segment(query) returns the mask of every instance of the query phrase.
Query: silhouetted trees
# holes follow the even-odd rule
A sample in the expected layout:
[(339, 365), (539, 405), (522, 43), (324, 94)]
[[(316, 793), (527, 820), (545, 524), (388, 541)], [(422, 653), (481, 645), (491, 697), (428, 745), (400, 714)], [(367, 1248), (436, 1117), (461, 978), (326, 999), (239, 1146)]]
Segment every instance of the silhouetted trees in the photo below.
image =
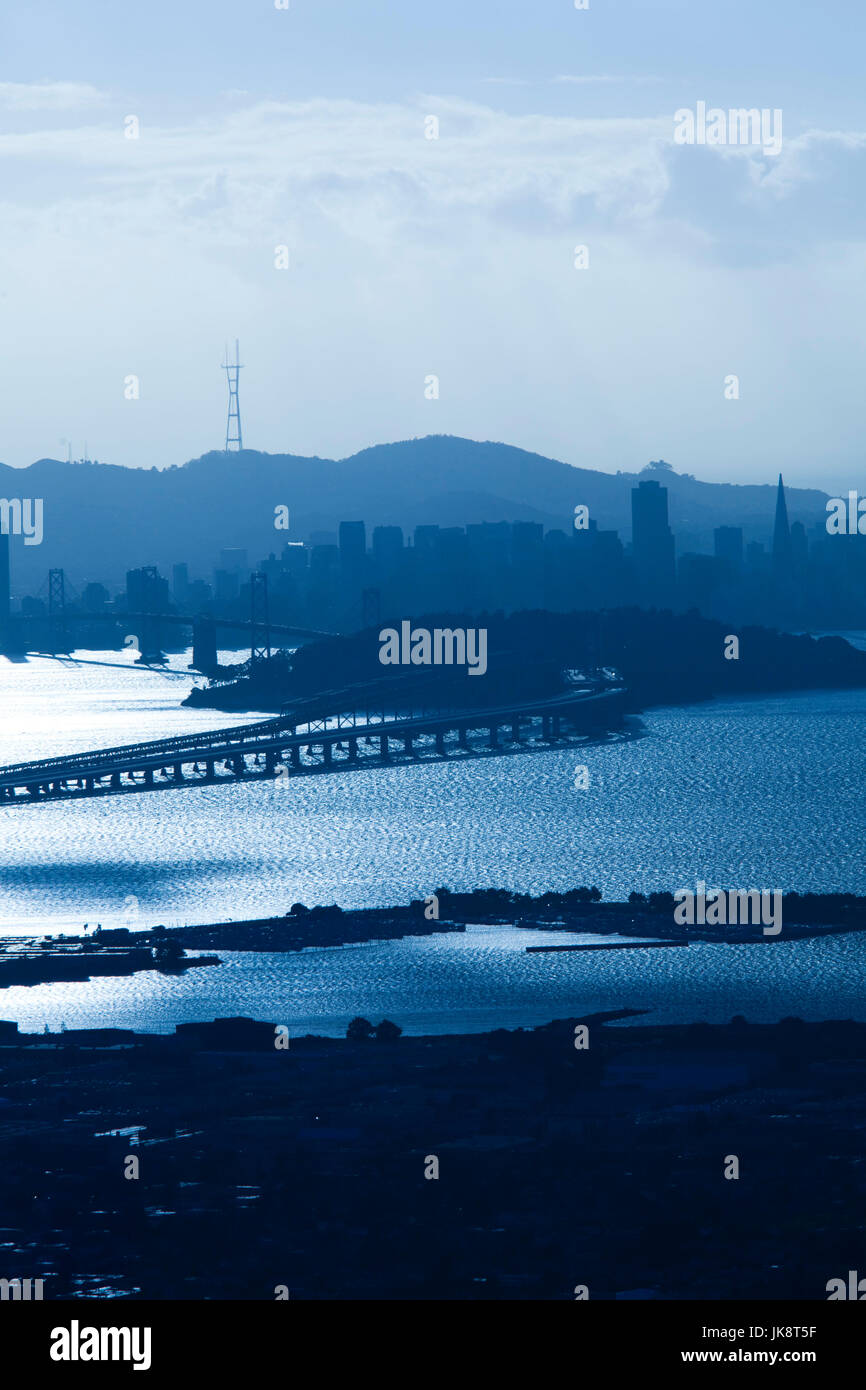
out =
[[(476, 707), (555, 694), (565, 686), (567, 670), (606, 667), (619, 671), (626, 685), (628, 708), (764, 691), (866, 685), (866, 655), (839, 638), (789, 634), (762, 627), (740, 625), (738, 659), (725, 659), (725, 644), (731, 624), (703, 617), (695, 608), (685, 613), (621, 606), (600, 612), (555, 612), (544, 609), (509, 613), (435, 612), (412, 617), (413, 627), (487, 629), (487, 671), (483, 679), (470, 679), (466, 666), (413, 666), (393, 677), (379, 661), (379, 626), (299, 647), (288, 666), (282, 657), (258, 668), (258, 678), (271, 706), (353, 686), (378, 686), (385, 694), (406, 688), (440, 706)], [(220, 703), (221, 697), (202, 692), (197, 702)], [(383, 615), (381, 626), (393, 625), (403, 614), (389, 620)], [(241, 695), (246, 687), (242, 681), (234, 693)]]
[(389, 1042), (398, 1040), (402, 1033), (402, 1029), (391, 1021), (384, 1018), (379, 1024), (374, 1026), (370, 1021), (358, 1015), (351, 1020), (347, 1028), (346, 1037), (352, 1041), (368, 1041), (371, 1037), (379, 1041)]
[(383, 1019), (374, 1030), (374, 1034), (377, 1041), (396, 1041), (402, 1033), (402, 1029), (391, 1021), (387, 1019)]

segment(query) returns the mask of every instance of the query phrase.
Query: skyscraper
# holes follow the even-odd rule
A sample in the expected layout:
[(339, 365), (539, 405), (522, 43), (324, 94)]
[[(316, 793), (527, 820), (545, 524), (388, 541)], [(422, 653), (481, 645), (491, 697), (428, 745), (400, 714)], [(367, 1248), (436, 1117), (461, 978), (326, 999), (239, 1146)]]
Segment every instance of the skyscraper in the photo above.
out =
[(716, 559), (722, 561), (730, 571), (735, 572), (742, 568), (744, 550), (743, 537), (743, 531), (741, 527), (729, 526), (721, 526), (714, 529), (714, 552)]
[(398, 571), (403, 554), (403, 535), (402, 528), (395, 526), (378, 526), (373, 529), (372, 540), (373, 557), (379, 577), (390, 576)]
[(364, 521), (342, 521), (339, 525), (339, 549), (341, 565), (344, 571), (357, 572), (363, 567), (366, 554), (366, 529)]
[(668, 522), (668, 490), (653, 479), (640, 482), (637, 488), (632, 489), (632, 544), (634, 564), (639, 581), (655, 594), (661, 594), (673, 585), (675, 572), (675, 541)]
[(790, 572), (792, 561), (791, 538), (782, 476), (780, 472), (778, 481), (772, 551), (773, 569), (780, 574)]

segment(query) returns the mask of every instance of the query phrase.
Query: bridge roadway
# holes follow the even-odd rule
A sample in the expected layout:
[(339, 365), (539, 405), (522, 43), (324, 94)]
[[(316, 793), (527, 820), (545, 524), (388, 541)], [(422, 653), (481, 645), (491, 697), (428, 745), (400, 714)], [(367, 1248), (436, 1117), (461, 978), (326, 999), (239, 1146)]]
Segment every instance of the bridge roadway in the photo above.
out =
[[(332, 632), (272, 622), (254, 623), (250, 620), (201, 614), (193, 616), (174, 613), (110, 612), (90, 613), (85, 611), (65, 609), (63, 615), (63, 622), (69, 626), (77, 624), (106, 623), (118, 626), (134, 626), (140, 624), (166, 625), (193, 627), (200, 623), (207, 623), (216, 628), (233, 629), (246, 633), (266, 631), (273, 635), (296, 637), (300, 639), (323, 640), (340, 635)], [(46, 625), (50, 620), (47, 614), (25, 615), (25, 623)]]
[[(402, 744), (400, 762), (447, 755), (446, 734), (456, 735), (456, 748), (466, 753), (481, 751), (469, 732), (487, 733), (486, 750), (501, 748), (502, 730), (507, 730), (507, 744), (526, 744), (533, 729), (545, 744), (561, 739), (565, 731), (582, 732), (610, 723), (623, 689), (601, 681), (571, 687), (544, 699), (489, 709), (413, 710), (408, 714), (386, 713), (384, 698), (380, 713), (371, 714), (371, 700), (377, 693), (374, 687), (359, 686), (293, 704), (274, 719), (139, 744), (86, 752), (0, 768), (0, 806), (27, 805), (86, 797), (270, 779), (283, 783), (291, 776), (313, 771), (389, 764)], [(416, 747), (417, 739), (429, 740), (422, 748)]]

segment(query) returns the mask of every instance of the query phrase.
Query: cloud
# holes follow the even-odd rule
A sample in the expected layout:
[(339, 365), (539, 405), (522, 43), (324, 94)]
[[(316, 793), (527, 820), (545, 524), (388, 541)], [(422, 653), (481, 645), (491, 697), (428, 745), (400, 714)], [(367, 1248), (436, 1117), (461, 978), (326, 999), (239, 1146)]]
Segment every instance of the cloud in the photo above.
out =
[[(257, 101), (167, 127), (142, 121), (139, 139), (125, 139), (122, 121), (0, 133), (0, 197), (3, 207), (0, 241), (24, 249), (32, 235), (63, 222), (69, 235), (120, 236), (181, 244), (207, 220), (209, 245), (215, 254), (254, 241), (333, 235), (387, 256), (393, 246), (460, 246), (489, 233), (580, 240), (616, 235), (665, 236), (676, 223), (684, 252), (728, 264), (759, 248), (761, 261), (785, 261), (814, 226), (826, 237), (829, 207), (839, 212), (838, 229), (859, 234), (863, 200), (855, 193), (866, 148), (866, 134), (811, 131), (784, 142), (781, 156), (769, 161), (757, 147), (675, 147), (672, 113), (636, 118), (601, 118), (506, 112), (484, 104), (428, 92), (411, 103), (365, 103), (345, 100)], [(438, 119), (438, 139), (424, 138), (430, 115)]]
[[(788, 140), (775, 162), (748, 148), (674, 146), (672, 111), (632, 120), (514, 112), (429, 92), (411, 102), (255, 101), (161, 126), (143, 113), (139, 140), (124, 139), (122, 117), (69, 118), (0, 135), (0, 254), (5, 332), (18, 344), (4, 422), (4, 456), (19, 463), (51, 451), (60, 435), (89, 438), (99, 457), (127, 463), (176, 462), (219, 440), (226, 416), (219, 359), (225, 337), (241, 337), (246, 439), (261, 447), (341, 457), (374, 440), (437, 432), (500, 438), (595, 466), (628, 467), (660, 452), (702, 475), (711, 466), (746, 477), (755, 465), (812, 477), (832, 419), (839, 474), (861, 445), (856, 392), (866, 364), (858, 332), (863, 317), (861, 164), (866, 162), (866, 137), (857, 133), (813, 132)], [(725, 402), (721, 385), (729, 371), (742, 376), (742, 400)], [(121, 383), (130, 371), (142, 376), (141, 401), (125, 402)], [(442, 397), (432, 406), (421, 389), (427, 373), (441, 374)], [(590, 246), (590, 269), (574, 269), (573, 247)], [(290, 247), (290, 270), (275, 269), (274, 247)], [(425, 117), (438, 116), (439, 139), (425, 139)]]
[[(590, 199), (609, 216), (643, 216), (663, 198), (667, 182), (662, 147), (672, 131), (670, 118), (593, 120), (543, 115), (510, 115), (484, 105), (426, 93), (414, 105), (368, 104), (347, 101), (261, 102), (208, 116), (181, 127), (158, 127), (142, 120), (139, 140), (125, 140), (121, 124), (0, 134), (0, 159), (17, 164), (16, 190), (45, 183), (46, 196), (62, 194), (78, 168), (74, 198), (81, 210), (109, 201), (111, 222), (153, 216), (162, 202), (185, 207), (220, 180), (228, 215), (213, 235), (231, 235), (233, 218), (239, 226), (265, 222), (290, 201), (300, 216), (304, 209), (379, 238), (429, 217), (439, 231), (451, 217), (456, 228), (462, 216), (508, 218), (509, 207), (535, 208), (538, 221), (569, 225), (577, 202)], [(439, 120), (439, 139), (425, 139), (425, 119), (433, 113)]]
[(66, 111), (104, 105), (108, 96), (89, 84), (70, 82), (46, 82), (29, 84), (9, 82), (0, 82), (0, 109), (15, 111)]

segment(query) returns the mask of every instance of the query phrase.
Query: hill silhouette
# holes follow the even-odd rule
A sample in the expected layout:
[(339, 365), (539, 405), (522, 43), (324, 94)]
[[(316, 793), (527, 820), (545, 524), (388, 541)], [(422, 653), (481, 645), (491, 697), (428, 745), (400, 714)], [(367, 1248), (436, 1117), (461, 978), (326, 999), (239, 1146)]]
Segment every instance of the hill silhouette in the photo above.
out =
[[(430, 436), (396, 443), (376, 445), (342, 460), (248, 451), (228, 455), (214, 450), (177, 467), (144, 469), (43, 459), (21, 470), (0, 464), (0, 496), (44, 498), (44, 541), (40, 547), (25, 547), (20, 538), (13, 539), (13, 585), (16, 592), (37, 590), (51, 566), (63, 566), (75, 584), (94, 578), (121, 585), (126, 569), (155, 563), (166, 575), (172, 562), (188, 561), (193, 574), (209, 577), (221, 547), (246, 547), (252, 564), (290, 540), (305, 540), (312, 531), (335, 531), (340, 520), (365, 520), (368, 525), (397, 524), (409, 531), (419, 524), (461, 525), (473, 522), (533, 520), (570, 531), (576, 503), (585, 503), (600, 529), (618, 529), (625, 541), (630, 535), (630, 491), (641, 477), (655, 476), (669, 488), (671, 521), (681, 549), (711, 549), (713, 527), (725, 524), (743, 525), (747, 539), (771, 537), (776, 481), (747, 485), (708, 483), (664, 469), (614, 475), (573, 466), (502, 443), (479, 442), (452, 436)], [(789, 489), (789, 516), (810, 525), (824, 518), (826, 495), (818, 490)], [(273, 530), (274, 508), (288, 506), (292, 523), (289, 532)]]

